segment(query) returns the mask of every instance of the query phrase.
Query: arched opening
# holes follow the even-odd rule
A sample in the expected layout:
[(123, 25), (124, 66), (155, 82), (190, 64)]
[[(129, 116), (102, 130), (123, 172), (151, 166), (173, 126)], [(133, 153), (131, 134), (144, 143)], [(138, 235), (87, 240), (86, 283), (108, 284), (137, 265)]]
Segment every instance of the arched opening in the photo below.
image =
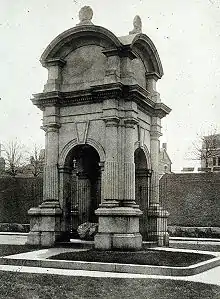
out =
[(136, 148), (134, 155), (135, 169), (135, 199), (137, 204), (139, 204), (141, 211), (142, 209), (143, 214), (140, 219), (140, 233), (141, 233), (144, 240), (148, 239), (147, 238), (148, 222), (148, 212), (149, 200), (150, 172), (148, 168), (147, 161), (144, 151), (140, 148)]
[(98, 222), (97, 216), (95, 215), (95, 211), (98, 207), (101, 201), (101, 173), (99, 164), (100, 160), (99, 154), (97, 152), (92, 146), (86, 144), (75, 146), (68, 154), (66, 158), (65, 165), (69, 170), (69, 193), (68, 215), (67, 219), (70, 223), (69, 227), (70, 231), (70, 235), (73, 237), (77, 236), (77, 229), (80, 224), (87, 222), (93, 223)]

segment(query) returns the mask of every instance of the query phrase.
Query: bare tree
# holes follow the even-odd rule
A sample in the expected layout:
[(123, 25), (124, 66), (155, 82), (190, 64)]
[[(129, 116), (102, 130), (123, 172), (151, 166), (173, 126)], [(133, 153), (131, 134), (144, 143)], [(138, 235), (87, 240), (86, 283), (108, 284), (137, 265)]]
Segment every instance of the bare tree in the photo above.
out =
[(198, 136), (198, 140), (195, 142), (193, 142), (193, 149), (191, 153), (191, 158), (195, 160), (200, 160), (204, 164), (206, 168), (209, 167), (209, 162), (213, 157), (217, 157), (219, 155), (219, 151), (218, 149), (220, 146), (219, 142), (220, 144), (219, 134), (216, 134), (216, 131), (206, 134), (206, 136), (202, 135)]
[(25, 153), (26, 155), (25, 147), (16, 139), (14, 140), (12, 140), (7, 143), (2, 145), (2, 149), (3, 155), (5, 159), (5, 167), (6, 173), (7, 173), (12, 176), (16, 176), (18, 173), (22, 173), (23, 171), (23, 167), (25, 166), (27, 159)]
[(30, 162), (30, 163), (32, 167), (32, 172), (33, 176), (37, 177), (40, 173), (42, 173), (44, 161), (44, 150), (43, 150), (35, 144), (33, 149), (31, 153)]

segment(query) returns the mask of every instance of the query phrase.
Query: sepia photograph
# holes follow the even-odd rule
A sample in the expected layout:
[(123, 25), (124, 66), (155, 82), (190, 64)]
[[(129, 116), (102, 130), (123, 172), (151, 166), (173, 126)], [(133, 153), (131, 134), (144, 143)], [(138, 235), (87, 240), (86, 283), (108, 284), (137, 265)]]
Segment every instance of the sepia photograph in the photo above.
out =
[(0, 0), (0, 196), (0, 299), (64, 299), (80, 298), (124, 299), (220, 299), (220, 53), (220, 0), (43, 0)]

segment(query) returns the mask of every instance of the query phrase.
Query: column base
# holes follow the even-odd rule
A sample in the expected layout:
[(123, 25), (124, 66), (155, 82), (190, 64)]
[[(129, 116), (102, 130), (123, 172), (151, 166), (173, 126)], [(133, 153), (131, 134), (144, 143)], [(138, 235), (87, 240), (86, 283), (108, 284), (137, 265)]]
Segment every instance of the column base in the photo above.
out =
[(65, 233), (61, 231), (61, 222), (62, 212), (61, 208), (57, 206), (57, 203), (54, 203), (54, 208), (52, 202), (49, 204), (43, 204), (36, 208), (32, 208), (27, 212), (31, 216), (30, 225), (30, 232), (29, 232), (26, 244), (40, 246), (50, 247), (54, 246), (57, 241), (60, 241)]
[(150, 241), (156, 241), (158, 246), (169, 246), (169, 235), (167, 231), (167, 219), (169, 215), (169, 213), (158, 204), (151, 204), (148, 210), (148, 226), (147, 239)]
[(123, 251), (131, 250), (133, 251), (142, 249), (142, 237), (139, 231), (139, 218), (142, 213), (139, 209), (135, 208), (126, 207), (104, 208), (102, 207), (95, 211), (99, 218), (99, 225), (98, 232), (95, 236), (95, 248), (99, 250), (125, 250)]

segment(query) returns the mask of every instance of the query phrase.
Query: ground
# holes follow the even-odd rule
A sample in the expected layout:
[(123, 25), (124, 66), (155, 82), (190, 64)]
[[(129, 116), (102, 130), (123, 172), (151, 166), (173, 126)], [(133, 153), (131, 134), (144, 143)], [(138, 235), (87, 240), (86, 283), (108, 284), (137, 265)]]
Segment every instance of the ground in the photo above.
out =
[[(48, 274), (30, 273), (23, 273), (24, 267), (17, 267), (16, 272), (4, 271), (0, 271), (0, 299), (6, 298), (10, 299), (64, 299), (75, 298), (79, 299), (87, 298), (120, 299), (118, 298), (171, 299), (220, 299), (220, 286), (212, 284), (198, 283), (200, 282), (168, 279), (156, 278), (118, 278), (108, 277), (108, 274), (103, 275), (103, 277), (97, 277), (79, 276), (75, 276), (69, 275), (69, 269), (67, 275)], [(21, 239), (15, 244), (21, 244), (11, 246), (6, 244), (12, 244), (17, 239), (13, 236), (0, 237), (0, 256), (23, 252), (30, 250), (30, 247), (24, 246), (25, 236), (21, 243)], [(214, 250), (215, 246), (208, 244), (207, 250)]]
[(220, 287), (216, 286), (192, 282), (167, 280), (147, 279), (133, 279), (111, 278), (73, 277), (54, 275), (32, 274), (24, 273), (0, 272), (0, 298), (15, 299), (28, 299), (32, 298), (53, 299), (64, 299), (75, 298), (79, 299), (84, 298), (103, 298), (110, 299), (129, 298), (162, 299), (186, 299), (190, 298), (197, 299), (220, 299)]

